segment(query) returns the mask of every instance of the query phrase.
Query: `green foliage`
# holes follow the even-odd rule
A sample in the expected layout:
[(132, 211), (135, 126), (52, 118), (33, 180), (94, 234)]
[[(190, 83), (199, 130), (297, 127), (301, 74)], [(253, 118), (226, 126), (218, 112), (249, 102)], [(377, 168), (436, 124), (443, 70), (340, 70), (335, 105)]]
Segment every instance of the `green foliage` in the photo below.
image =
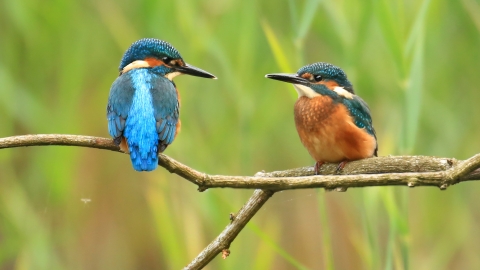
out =
[[(291, 86), (265, 79), (263, 74), (275, 72), (293, 72), (304, 65), (320, 61), (331, 62), (346, 71), (356, 90), (369, 104), (379, 140), (379, 155), (404, 154), (448, 156), (463, 159), (480, 151), (478, 118), (480, 43), (480, 3), (475, 0), (449, 1), (315, 1), (257, 1), (253, 0), (203, 1), (61, 1), (5, 0), (0, 3), (0, 136), (40, 133), (63, 133), (108, 136), (105, 109), (110, 85), (118, 74), (117, 68), (123, 53), (131, 43), (144, 36), (167, 40), (178, 49), (186, 61), (219, 76), (217, 81), (186, 76), (175, 79), (182, 97), (182, 131), (165, 153), (198, 170), (213, 174), (251, 175), (260, 170), (270, 171), (312, 165), (313, 161), (298, 139), (293, 122), (293, 105), (296, 95)], [(198, 193), (195, 186), (161, 169), (151, 173), (134, 172), (127, 156), (100, 150), (65, 147), (37, 147), (0, 150), (0, 269), (180, 269), (196, 256), (227, 225), (229, 212), (237, 212), (253, 191), (220, 189)], [(232, 244), (230, 257), (226, 260), (216, 259), (207, 268), (214, 269), (479, 269), (480, 262), (477, 256), (480, 218), (477, 212), (479, 185), (473, 182), (455, 186), (444, 192), (431, 188), (385, 187), (349, 190), (345, 193), (306, 190), (280, 192), (273, 197)]]

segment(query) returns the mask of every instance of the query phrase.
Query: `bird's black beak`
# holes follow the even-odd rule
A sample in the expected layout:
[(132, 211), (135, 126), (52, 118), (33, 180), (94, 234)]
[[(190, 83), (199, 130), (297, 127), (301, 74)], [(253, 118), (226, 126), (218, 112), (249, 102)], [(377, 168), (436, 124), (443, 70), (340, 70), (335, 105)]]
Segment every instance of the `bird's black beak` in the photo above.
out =
[(278, 73), (274, 73), (272, 74), (268, 74), (264, 76), (267, 78), (277, 80), (294, 84), (298, 84), (305, 85), (309, 83), (310, 82), (306, 79), (302, 77), (298, 76), (298, 74)]
[(194, 66), (187, 64), (186, 64), (183, 66), (174, 67), (177, 71), (183, 74), (186, 74), (194, 76), (206, 78), (217, 79), (214, 75), (208, 72)]

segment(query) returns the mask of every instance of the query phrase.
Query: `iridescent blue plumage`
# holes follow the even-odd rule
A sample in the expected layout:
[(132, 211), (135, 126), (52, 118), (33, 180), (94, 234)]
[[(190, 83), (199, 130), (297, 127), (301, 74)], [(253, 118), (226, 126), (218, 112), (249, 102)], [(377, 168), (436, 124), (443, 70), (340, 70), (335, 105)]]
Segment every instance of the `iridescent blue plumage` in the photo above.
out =
[[(156, 169), (158, 162), (158, 153), (164, 151), (168, 145), (172, 143), (176, 135), (180, 123), (179, 116), (179, 102), (178, 93), (174, 84), (171, 79), (180, 74), (187, 74), (209, 78), (216, 78), (209, 73), (185, 63), (178, 52), (171, 45), (166, 42), (155, 39), (142, 39), (132, 44), (123, 57), (120, 66), (120, 75), (112, 85), (109, 97), (107, 109), (108, 129), (114, 140), (125, 152), (129, 152), (133, 167), (138, 171), (150, 171)], [(126, 146), (121, 143), (126, 140)]]
[(365, 101), (359, 97), (355, 95), (352, 99), (344, 99), (341, 101), (347, 108), (354, 120), (355, 125), (360, 128), (365, 128), (369, 134), (373, 135), (376, 139), (375, 131), (373, 127), (371, 116), (369, 108)]
[(149, 57), (155, 57), (159, 59), (163, 57), (168, 57), (172, 59), (183, 59), (179, 53), (172, 45), (167, 42), (160, 40), (152, 38), (146, 38), (135, 42), (129, 47), (125, 53), (121, 61), (119, 68), (120, 72), (126, 66), (131, 63), (137, 60), (143, 60)]
[(353, 88), (344, 71), (338, 67), (328, 63), (323, 62), (320, 62), (308, 65), (307, 65), (299, 69), (297, 72), (298, 76), (306, 73), (318, 75), (321, 75), (323, 79), (333, 80), (338, 83), (338, 85), (353, 93)]

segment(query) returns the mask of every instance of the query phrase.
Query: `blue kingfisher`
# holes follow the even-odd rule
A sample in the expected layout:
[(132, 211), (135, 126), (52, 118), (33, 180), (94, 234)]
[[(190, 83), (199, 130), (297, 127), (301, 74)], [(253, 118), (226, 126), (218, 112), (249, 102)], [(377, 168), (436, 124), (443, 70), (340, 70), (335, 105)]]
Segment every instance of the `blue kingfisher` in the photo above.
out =
[(152, 171), (158, 166), (158, 154), (164, 151), (173, 141), (180, 128), (179, 112), (180, 108), (180, 96), (172, 79), (178, 75), (185, 74), (201, 77), (216, 79), (214, 75), (186, 63), (176, 49), (167, 42), (151, 38), (146, 38), (134, 42), (124, 54), (119, 67), (120, 75), (111, 85), (107, 108), (108, 130), (114, 141), (124, 152), (129, 153), (133, 167), (136, 171)]

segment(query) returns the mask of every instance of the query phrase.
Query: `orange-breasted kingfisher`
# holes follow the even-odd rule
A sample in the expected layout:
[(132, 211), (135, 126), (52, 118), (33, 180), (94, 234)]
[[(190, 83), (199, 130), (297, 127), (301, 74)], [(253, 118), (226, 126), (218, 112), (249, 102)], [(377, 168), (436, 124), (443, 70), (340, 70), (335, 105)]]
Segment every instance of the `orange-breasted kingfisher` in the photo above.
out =
[(186, 63), (176, 49), (167, 42), (151, 38), (135, 41), (124, 54), (119, 67), (120, 75), (112, 84), (110, 91), (107, 108), (108, 129), (116, 144), (120, 146), (121, 150), (130, 154), (131, 161), (134, 169), (138, 171), (152, 171), (158, 166), (158, 153), (162, 152), (172, 143), (178, 132), (180, 127), (179, 111), (180, 107), (180, 96), (172, 79), (178, 75), (185, 74), (201, 77), (216, 79), (214, 75)]
[(353, 87), (343, 70), (329, 63), (320, 62), (305, 66), (299, 69), (296, 74), (287, 74), (283, 73), (267, 74), (266, 78), (292, 83), (299, 96), (294, 107), (294, 117), (296, 128), (302, 143), (315, 160), (315, 173), (318, 174), (320, 168), (325, 162), (332, 163), (340, 163), (337, 168), (337, 172), (341, 171), (347, 162), (377, 156), (378, 145), (375, 131), (373, 127), (369, 108), (365, 101), (355, 94)]

